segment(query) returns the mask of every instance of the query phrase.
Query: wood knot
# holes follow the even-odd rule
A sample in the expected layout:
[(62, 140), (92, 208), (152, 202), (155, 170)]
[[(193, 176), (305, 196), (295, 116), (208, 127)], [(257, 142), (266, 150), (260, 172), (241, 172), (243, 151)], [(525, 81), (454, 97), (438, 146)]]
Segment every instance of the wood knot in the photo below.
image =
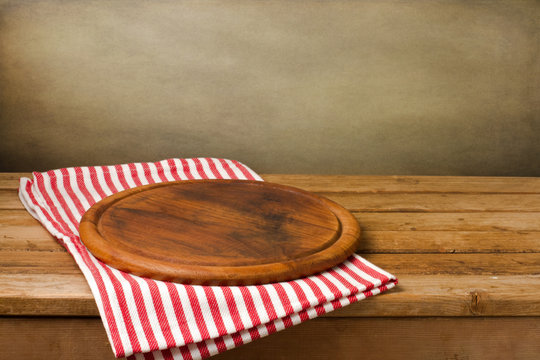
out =
[(486, 300), (487, 294), (483, 291), (479, 290), (475, 290), (470, 292), (471, 299), (470, 304), (470, 310), (473, 315), (482, 315), (485, 313), (486, 307)]

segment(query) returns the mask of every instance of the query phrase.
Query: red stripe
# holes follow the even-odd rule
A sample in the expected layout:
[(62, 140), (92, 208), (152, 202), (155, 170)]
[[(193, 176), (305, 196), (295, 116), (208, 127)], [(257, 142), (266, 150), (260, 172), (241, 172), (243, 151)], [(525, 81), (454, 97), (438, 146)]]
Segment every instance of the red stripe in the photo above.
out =
[(67, 223), (63, 220), (58, 211), (54, 203), (50, 197), (45, 187), (44, 183), (44, 179), (42, 174), (36, 173), (36, 184), (41, 194), (50, 210), (53, 214), (53, 219), (54, 217), (56, 223), (59, 224), (59, 232), (65, 235), (72, 234)]
[(146, 352), (148, 353), (143, 353), (143, 355), (145, 359), (146, 360), (153, 360), (155, 359), (153, 353), (151, 352)]
[(173, 307), (179, 326), (183, 339), (186, 344), (193, 342), (193, 338), (188, 326), (187, 325), (187, 321), (185, 317), (185, 313), (183, 308), (181, 302), (176, 286), (171, 283), (165, 282), (166, 286), (167, 286)]
[(149, 184), (151, 184), (155, 183), (155, 181), (152, 176), (150, 167), (148, 163), (142, 163), (141, 165), (143, 168), (144, 175), (147, 180)]
[(219, 306), (214, 293), (212, 289), (207, 286), (203, 286), (203, 290), (206, 296), (213, 319), (217, 329), (220, 336), (227, 334), (227, 331), (223, 319), (219, 310)]
[(129, 184), (127, 182), (124, 174), (123, 169), (121, 165), (116, 165), (114, 166), (117, 172), (118, 179), (123, 189), (120, 190), (125, 190), (130, 188)]
[(199, 159), (197, 158), (193, 158), (192, 160), (194, 161), (196, 169), (200, 177), (204, 179), (208, 179), (209, 178), (204, 170), (202, 165)]
[(112, 270), (107, 266), (101, 266), (106, 273), (112, 284), (119, 306), (125, 325), (127, 332), (132, 348), (134, 352), (141, 352), (141, 346), (137, 337), (135, 329), (130, 315), (122, 286), (117, 278), (112, 274)]
[[(227, 333), (218, 305), (215, 295), (210, 287), (204, 286), (203, 289), (206, 296), (213, 319), (219, 335), (221, 336)], [(215, 342), (219, 352), (223, 352), (223, 351), (227, 350), (226, 346), (222, 338), (216, 338)]]
[(253, 341), (261, 337), (256, 326), (262, 323), (261, 322), (255, 307), (252, 296), (248, 289), (244, 286), (240, 286), (239, 289), (240, 290), (249, 316), (252, 323), (252, 327), (248, 330)]
[(190, 350), (187, 345), (185, 345), (180, 347), (179, 348), (179, 349), (182, 355), (182, 358), (185, 360), (192, 360), (193, 358), (192, 354)]
[[(138, 187), (143, 185), (138, 175), (138, 173), (136, 167), (133, 163), (129, 163), (128, 166), (130, 171), (129, 173), (131, 177), (135, 183), (136, 186)], [(125, 176), (125, 173), (124, 174)]]
[(273, 333), (276, 332), (276, 329), (274, 321), (277, 317), (277, 315), (274, 308), (272, 304), (272, 301), (269, 295), (267, 289), (263, 286), (259, 285), (258, 284), (257, 289), (258, 290), (262, 300), (265, 307), (266, 312), (270, 320), (266, 325), (267, 329), (269, 333)]
[(228, 163), (223, 159), (218, 159), (218, 160), (231, 179), (238, 179), (238, 178)]
[[(285, 311), (287, 315), (294, 313), (294, 311), (292, 307), (289, 299), (282, 285), (278, 283), (274, 284), (273, 285), (277, 292), (280, 300), (281, 301)], [(285, 325), (285, 327), (289, 327), (293, 325), (289, 316), (287, 316), (282, 319)]]
[(148, 285), (150, 292), (155, 311), (158, 319), (160, 329), (166, 341), (167, 347), (172, 347), (176, 345), (176, 343), (172, 334), (168, 318), (167, 317), (163, 305), (163, 301), (157, 285), (155, 281), (145, 278), (143, 278)]
[[(309, 286), (315, 295), (319, 304), (327, 302), (327, 299), (324, 295), (321, 290), (314, 281), (309, 278), (304, 278), (304, 282)], [(321, 312), (321, 307), (317, 306), (315, 306), (315, 311), (316, 311), (318, 315), (324, 314), (325, 312), (323, 307)]]
[(223, 178), (222, 176), (217, 169), (217, 168), (212, 158), (205, 158), (204, 159), (207, 163), (211, 171), (216, 178), (219, 179)]
[(93, 186), (96, 191), (100, 197), (102, 199), (106, 197), (107, 196), (105, 192), (103, 190), (97, 179), (97, 175), (96, 171), (94, 167), (88, 167), (90, 175), (90, 179)]
[(174, 160), (175, 159), (168, 159), (167, 161), (168, 167), (169, 165), (170, 172), (173, 177), (176, 181), (182, 180), (180, 176), (179, 175), (179, 169), (178, 169)]
[(129, 283), (133, 292), (133, 296), (135, 300), (135, 303), (141, 324), (145, 335), (147, 339), (149, 344), (150, 350), (158, 350), (158, 344), (150, 324), (150, 322), (143, 299), (144, 298), (140, 287), (136, 280), (130, 275), (123, 272), (119, 272)]
[(340, 274), (333, 269), (331, 269), (326, 272), (331, 275), (335, 278), (342, 284), (346, 287), (347, 287), (351, 294), (352, 293), (359, 292), (359, 289), (348, 281)]
[[(309, 301), (307, 297), (302, 289), (298, 284), (298, 283), (294, 281), (290, 281), (289, 283), (297, 296), (303, 310), (309, 307), (310, 307)], [(301, 311), (299, 314), (302, 321), (304, 321), (308, 319), (309, 318), (306, 312)]]
[(374, 284), (363, 278), (357, 273), (353, 271), (348, 267), (344, 264), (343, 263), (339, 265), (339, 268), (345, 272), (354, 279), (365, 286), (366, 290), (371, 290), (374, 286)]
[(97, 268), (91, 260), (86, 249), (82, 245), (79, 240), (75, 236), (73, 243), (77, 251), (92, 274), (98, 288), (107, 322), (109, 326), (111, 338), (112, 338), (116, 357), (122, 357), (126, 354), (122, 344), (114, 315), (103, 279)]
[(352, 256), (349, 260), (350, 262), (366, 273), (372, 277), (379, 279), (383, 284), (388, 282), (390, 280), (385, 275), (380, 273), (374, 269), (370, 267), (369, 267), (357, 258), (355, 257), (357, 256)]
[(194, 177), (190, 170), (188, 162), (184, 159), (180, 159), (181, 165), (182, 163), (182, 168), (183, 172), (189, 180), (193, 180), (194, 178)]
[(162, 162), (157, 162), (153, 164), (156, 166), (157, 172), (157, 173), (159, 177), (162, 182), (166, 182), (169, 181), (165, 175), (164, 173), (165, 171), (161, 163)]
[(174, 360), (174, 358), (170, 350), (168, 349), (166, 349), (161, 351), (162, 355), (165, 360)]
[[(80, 215), (84, 214), (85, 210), (82, 204), (77, 196), (75, 196), (73, 189), (69, 180), (70, 179), (64, 179), (64, 188), (65, 186), (67, 192), (78, 211)], [(69, 176), (67, 169), (63, 168), (65, 169), (61, 169), (62, 176), (64, 176), (64, 178), (68, 178)]]
[[(90, 260), (86, 249), (83, 250), (79, 248), (78, 237), (73, 237), (74, 241), (72, 242), (83, 261), (91, 272), (98, 288), (106, 320), (109, 327), (109, 331), (113, 344), (116, 357), (123, 357), (125, 353), (117, 328), (116, 321), (113, 314), (105, 287), (101, 276), (97, 269)], [(54, 220), (46, 210), (40, 206), (35, 197), (31, 185), (30, 180), (26, 185), (26, 190), (30, 198), (30, 199), (46, 218), (53, 227), (61, 234), (62, 230), (58, 223)], [(41, 195), (47, 200), (51, 200), (46, 193)]]
[(119, 192), (119, 189), (117, 189), (113, 182), (112, 177), (107, 167), (101, 167), (105, 181), (107, 185), (112, 192), (113, 193)]
[(244, 326), (241, 320), (234, 296), (232, 292), (230, 287), (221, 287), (229, 310), (229, 312), (237, 333), (232, 335), (233, 340), (236, 346), (243, 344), (243, 340), (238, 332), (244, 329)]
[[(315, 276), (322, 281), (330, 290), (334, 296), (335, 299), (339, 299), (343, 296), (340, 290), (332, 283), (325, 277), (321, 274)], [(335, 301), (333, 301), (332, 304), (334, 307), (335, 310), (336, 308)], [(341, 307), (341, 305), (338, 301), (337, 306), (337, 307)]]
[(236, 167), (241, 171), (248, 180), (255, 180), (255, 179), (252, 175), (242, 164), (235, 160), (231, 160)]
[[(206, 340), (210, 338), (208, 330), (203, 316), (200, 307), (195, 291), (191, 285), (184, 285), (189, 298), (192, 309), (196, 322), (197, 328), (198, 328), (202, 338), (202, 340)], [(207, 357), (211, 355), (210, 354), (206, 345), (203, 341), (199, 341), (197, 345), (203, 357)]]

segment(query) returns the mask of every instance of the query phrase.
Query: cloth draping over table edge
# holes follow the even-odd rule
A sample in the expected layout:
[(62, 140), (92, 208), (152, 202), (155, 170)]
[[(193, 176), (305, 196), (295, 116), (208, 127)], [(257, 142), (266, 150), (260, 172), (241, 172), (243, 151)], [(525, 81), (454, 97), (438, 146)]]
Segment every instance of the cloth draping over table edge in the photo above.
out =
[(20, 178), (19, 196), (26, 209), (54, 235), (73, 257), (86, 278), (94, 297), (111, 345), (116, 356), (138, 359), (202, 359), (268, 335), (394, 287), (397, 283), (397, 278), (355, 254), (339, 265), (322, 273), (292, 281), (254, 286), (209, 286), (187, 285), (153, 280), (132, 275), (113, 268), (96, 259), (86, 248), (79, 238), (78, 228), (81, 217), (90, 206), (105, 197), (126, 189), (147, 184), (170, 181), (201, 179), (225, 179), (262, 180), (255, 172), (238, 161), (213, 158), (194, 158), (190, 159), (169, 159), (153, 163), (134, 163), (110, 166), (75, 167), (33, 173), (33, 179)]

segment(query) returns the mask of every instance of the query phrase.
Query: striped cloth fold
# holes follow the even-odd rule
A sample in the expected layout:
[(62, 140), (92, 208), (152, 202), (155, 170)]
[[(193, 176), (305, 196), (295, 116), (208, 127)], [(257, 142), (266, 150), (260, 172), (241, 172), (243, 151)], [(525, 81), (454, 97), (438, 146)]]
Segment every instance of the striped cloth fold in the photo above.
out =
[(164, 282), (136, 276), (112, 268), (93, 257), (80, 240), (78, 231), (79, 221), (86, 210), (96, 202), (107, 196), (126, 189), (152, 183), (198, 179), (225, 179), (262, 180), (254, 171), (237, 161), (213, 158), (193, 158), (189, 159), (170, 159), (152, 163), (135, 163), (111, 166), (79, 167), (59, 169), (40, 173), (35, 171), (32, 178), (20, 178), (19, 196), (26, 209), (54, 235), (73, 257), (87, 280), (96, 302), (111, 345), (116, 356), (137, 359), (202, 359), (268, 335), (394, 287), (397, 282), (395, 277), (355, 254), (339, 265), (322, 273), (292, 281), (254, 286), (201, 286)]

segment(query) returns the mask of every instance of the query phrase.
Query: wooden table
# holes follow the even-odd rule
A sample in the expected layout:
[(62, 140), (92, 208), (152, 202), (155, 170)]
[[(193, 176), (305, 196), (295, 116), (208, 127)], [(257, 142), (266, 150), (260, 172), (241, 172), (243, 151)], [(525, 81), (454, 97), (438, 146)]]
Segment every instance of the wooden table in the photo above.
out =
[[(265, 175), (266, 180), (298, 187), (321, 194), (341, 204), (353, 212), (364, 230), (360, 253), (369, 260), (398, 276), (401, 283), (393, 290), (220, 355), (215, 359), (327, 359), (330, 353), (345, 359), (372, 359), (391, 358), (424, 359), (536, 359), (540, 358), (540, 178), (354, 176)], [(29, 174), (3, 173), (0, 179), (0, 359), (112, 359), (113, 355), (88, 286), (73, 260), (23, 208), (17, 197), (18, 178)]]

